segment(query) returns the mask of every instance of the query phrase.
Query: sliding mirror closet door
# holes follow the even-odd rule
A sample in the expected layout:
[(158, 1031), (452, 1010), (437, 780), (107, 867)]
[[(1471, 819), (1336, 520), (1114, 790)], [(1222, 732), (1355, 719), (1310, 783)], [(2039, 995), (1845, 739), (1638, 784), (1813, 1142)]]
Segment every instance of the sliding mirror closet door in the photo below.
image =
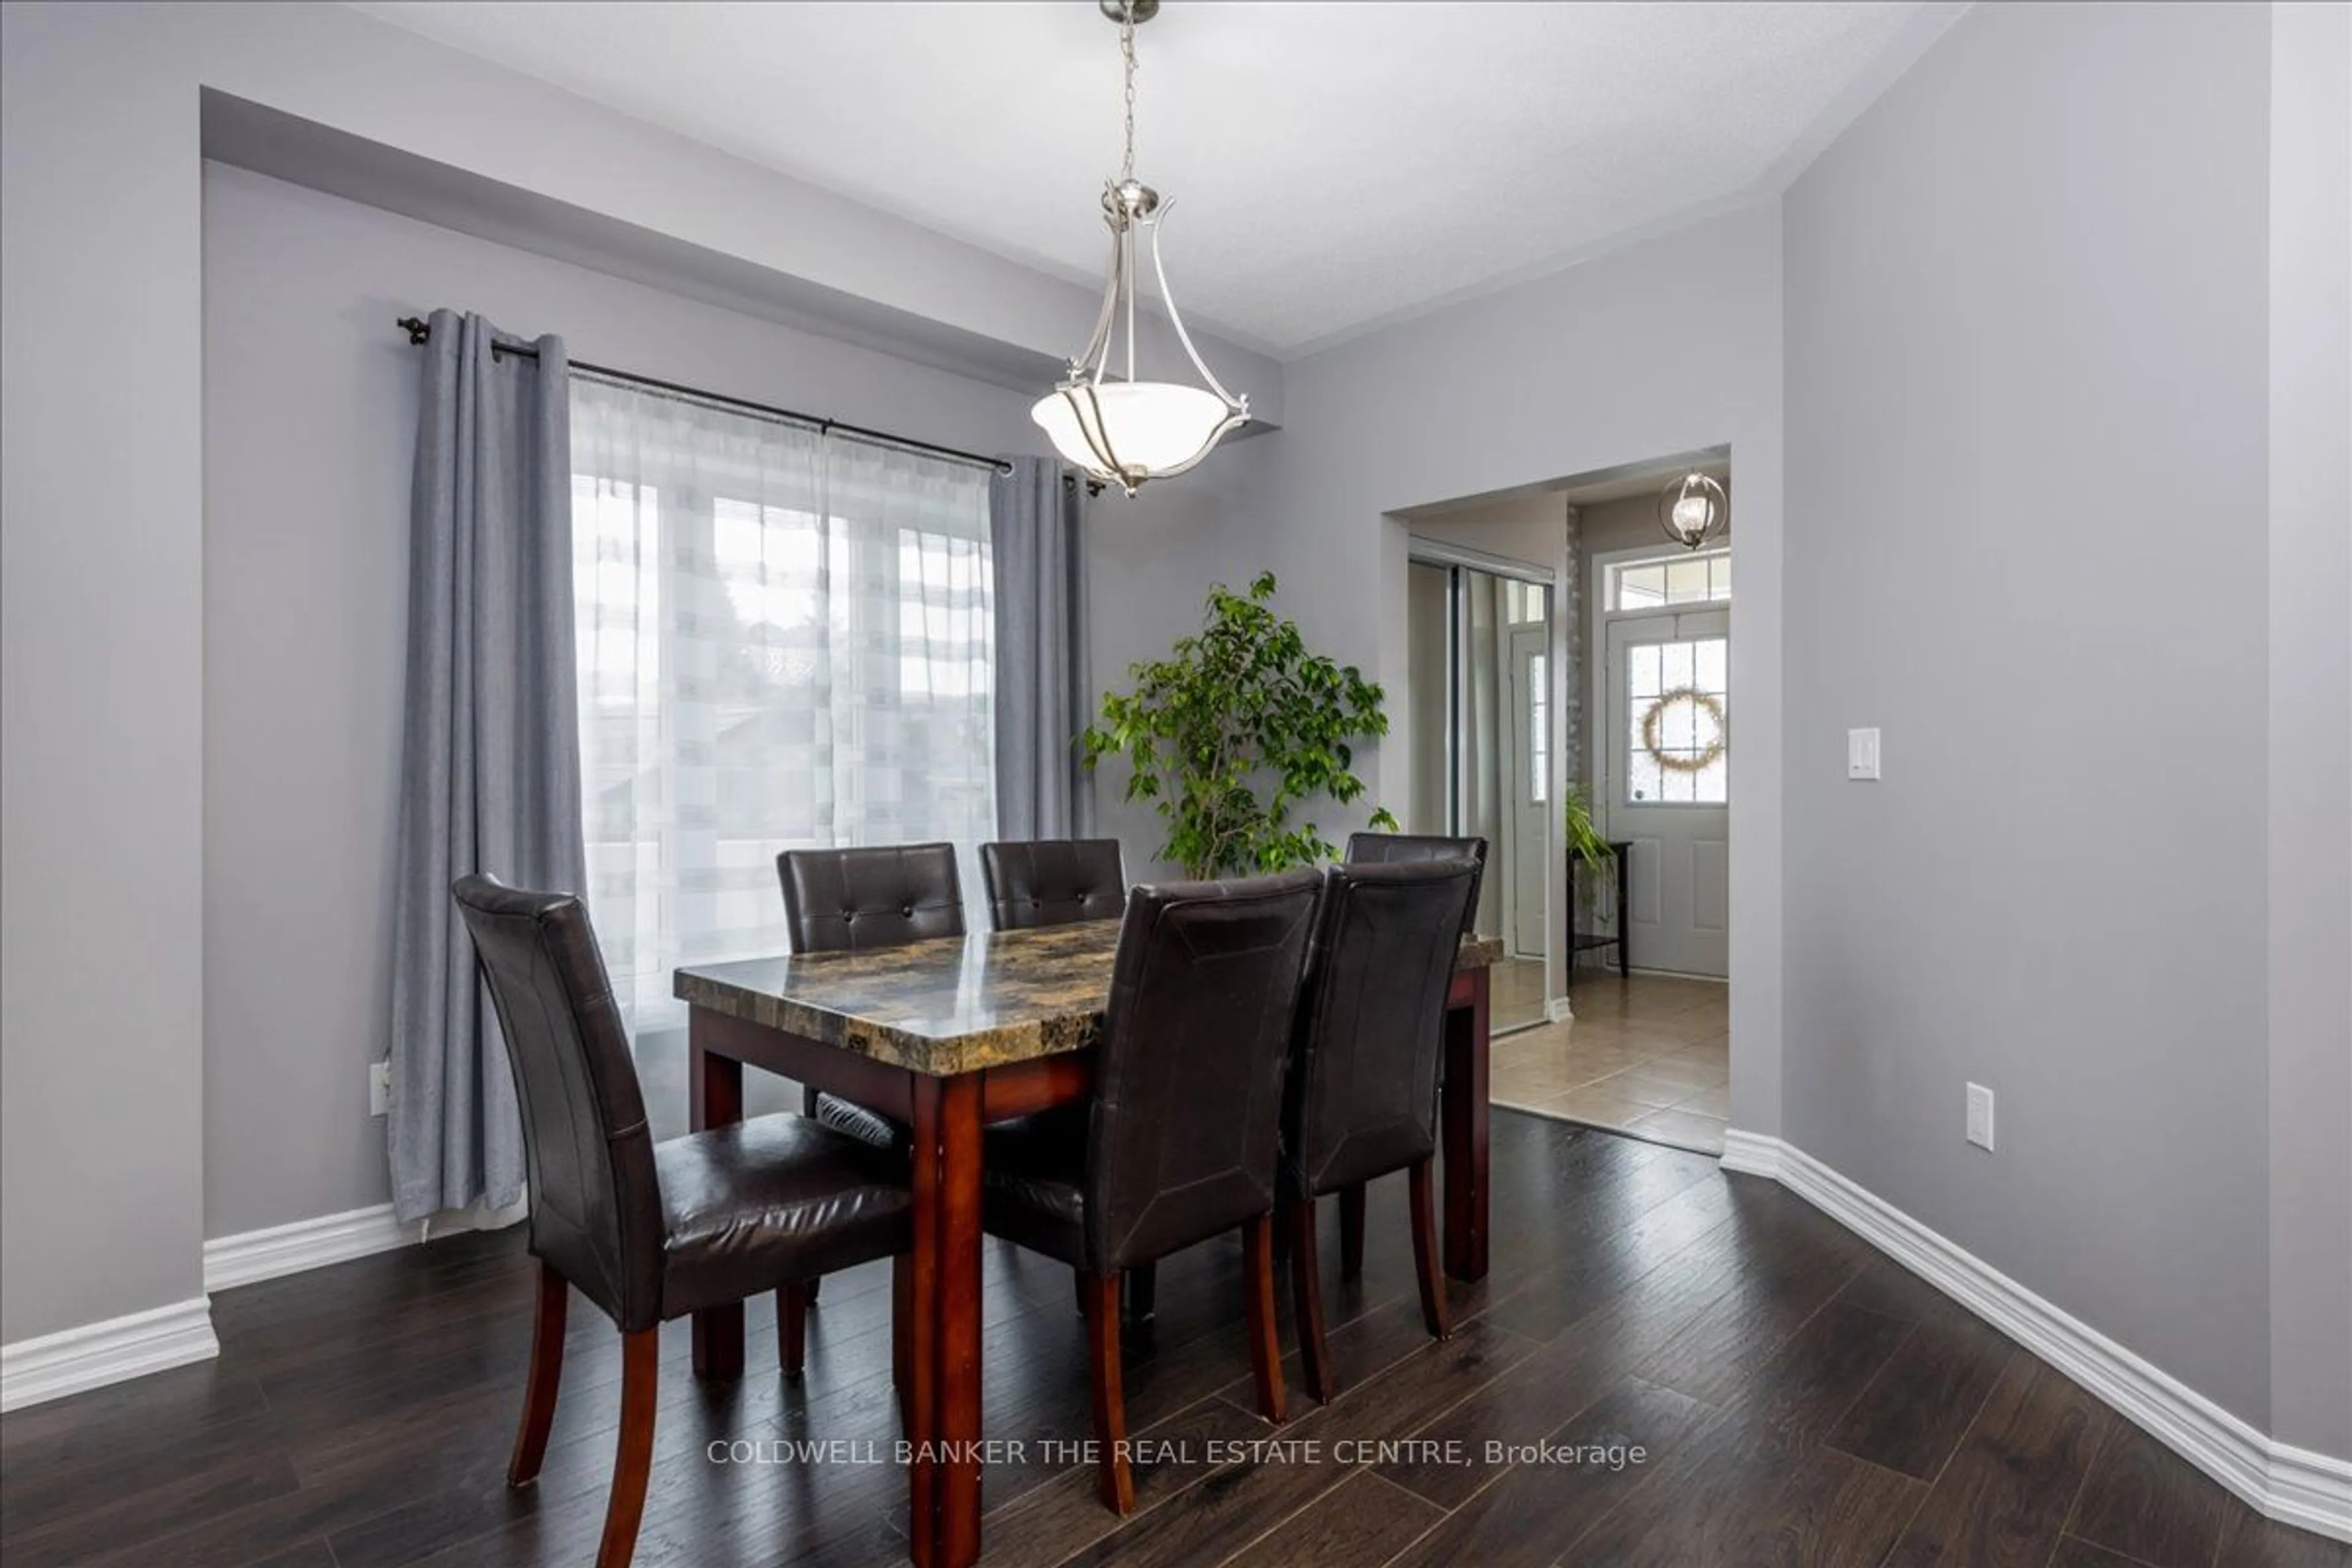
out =
[(1526, 575), (1450, 559), (1415, 559), (1408, 578), (1410, 761), (1405, 821), (1408, 831), (1486, 838), (1489, 863), (1474, 923), (1478, 934), (1501, 938), (1506, 952), (1494, 975), (1494, 1027), (1500, 1030), (1540, 1023), (1546, 1016), (1549, 946), (1557, 854), (1552, 831), (1555, 711), (1550, 584), (1529, 567)]

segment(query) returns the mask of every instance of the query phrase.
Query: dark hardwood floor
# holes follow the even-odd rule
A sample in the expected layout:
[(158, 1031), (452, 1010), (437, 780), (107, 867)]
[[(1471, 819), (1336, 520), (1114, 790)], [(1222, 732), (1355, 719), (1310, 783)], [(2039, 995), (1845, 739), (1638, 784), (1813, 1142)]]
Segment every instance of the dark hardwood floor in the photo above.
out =
[[(1338, 1398), (1318, 1408), (1289, 1360), (1292, 1421), (1271, 1429), (1253, 1416), (1238, 1247), (1213, 1243), (1161, 1267), (1155, 1331), (1130, 1341), (1126, 1381), (1139, 1501), (1123, 1524), (1097, 1503), (1091, 1469), (1046, 1445), (1085, 1438), (1088, 1398), (1084, 1341), (1066, 1270), (989, 1245), (986, 1436), (1022, 1448), (987, 1471), (987, 1562), (1011, 1564), (1594, 1565), (1937, 1564), (1953, 1568), (2352, 1568), (2352, 1549), (2268, 1523), (2057, 1373), (1774, 1186), (1718, 1173), (1711, 1158), (1502, 1111), (1495, 1119), (1494, 1277), (1478, 1288), (1449, 1287), (1455, 1333), (1436, 1345), (1422, 1331), (1401, 1177), (1373, 1189), (1363, 1279), (1339, 1283), (1336, 1223), (1323, 1227)], [(511, 1493), (502, 1480), (529, 1347), (533, 1274), (514, 1234), (466, 1236), (215, 1297), (220, 1359), (0, 1419), (0, 1556), (9, 1567), (386, 1568), (407, 1564), (583, 1564), (594, 1554), (618, 1406), (619, 1338), (595, 1311), (574, 1309), (554, 1435), (537, 1486)], [(829, 1279), (810, 1323), (805, 1382), (778, 1377), (769, 1307), (755, 1302), (750, 1372), (737, 1384), (696, 1384), (683, 1322), (665, 1331), (656, 1458), (636, 1561), (646, 1565), (887, 1564), (903, 1561), (905, 1485), (896, 1464), (885, 1267)], [(827, 1462), (786, 1447), (830, 1439), (856, 1446)]]

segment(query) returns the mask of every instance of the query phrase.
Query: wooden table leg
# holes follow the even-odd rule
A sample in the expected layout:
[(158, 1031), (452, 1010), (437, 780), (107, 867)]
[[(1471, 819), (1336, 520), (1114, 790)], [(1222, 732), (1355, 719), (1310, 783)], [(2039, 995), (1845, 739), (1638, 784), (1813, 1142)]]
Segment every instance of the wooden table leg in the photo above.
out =
[(938, 1438), (938, 1326), (940, 1319), (940, 1079), (918, 1075), (912, 1084), (910, 1160), (912, 1242), (908, 1265), (907, 1344), (908, 1384), (902, 1396), (908, 1412), (910, 1559), (919, 1568), (931, 1568), (938, 1563), (937, 1467), (932, 1454)]
[(1445, 1020), (1444, 1070), (1441, 1109), (1441, 1141), (1444, 1157), (1444, 1261), (1446, 1273), (1458, 1279), (1475, 1282), (1488, 1273), (1488, 1189), (1490, 1150), (1489, 1061), (1489, 972), (1484, 967), (1458, 973)]
[(980, 1555), (980, 1488), (982, 1282), (981, 1254), (981, 1100), (979, 1078), (922, 1079), (916, 1079), (913, 1100), (914, 1200), (908, 1356), (910, 1366), (910, 1556), (919, 1568), (969, 1568)]
[[(689, 1100), (692, 1129), (698, 1131), (731, 1124), (742, 1119), (742, 1062), (707, 1048), (698, 1037), (702, 1028), (699, 1010), (689, 1013)], [(740, 1378), (744, 1364), (745, 1313), (740, 1302), (697, 1312), (692, 1320), (692, 1364), (697, 1378), (721, 1380)]]
[(940, 1105), (941, 1179), (940, 1290), (940, 1294), (939, 1430), (948, 1452), (941, 1459), (939, 1500), (940, 1568), (969, 1568), (980, 1555), (982, 1501), (980, 1452), (982, 1437), (981, 1344), (982, 1330), (981, 1083), (976, 1076), (945, 1080)]

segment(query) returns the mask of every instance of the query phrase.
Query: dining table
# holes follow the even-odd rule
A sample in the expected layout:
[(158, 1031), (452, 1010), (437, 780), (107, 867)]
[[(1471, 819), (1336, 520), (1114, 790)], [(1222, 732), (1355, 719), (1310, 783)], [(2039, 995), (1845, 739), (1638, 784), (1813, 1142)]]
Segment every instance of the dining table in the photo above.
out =
[[(747, 1064), (846, 1098), (891, 1116), (910, 1129), (911, 1242), (905, 1404), (910, 1559), (920, 1568), (966, 1568), (980, 1556), (982, 1510), (982, 1127), (1085, 1099), (1091, 1091), (1094, 1047), (1103, 1024), (1121, 921), (1109, 919), (1039, 929), (980, 932), (856, 952), (812, 953), (685, 966), (675, 971), (674, 994), (688, 1005), (691, 1124), (698, 1131), (740, 1121)], [(1500, 940), (1464, 935), (1448, 994), (1440, 1111), (1444, 1270), (1472, 1282), (1488, 1272), (1489, 1063), (1488, 971), (1503, 951)], [(695, 1373), (710, 1379), (741, 1375), (745, 1319), (740, 1303), (696, 1313), (692, 1329)]]

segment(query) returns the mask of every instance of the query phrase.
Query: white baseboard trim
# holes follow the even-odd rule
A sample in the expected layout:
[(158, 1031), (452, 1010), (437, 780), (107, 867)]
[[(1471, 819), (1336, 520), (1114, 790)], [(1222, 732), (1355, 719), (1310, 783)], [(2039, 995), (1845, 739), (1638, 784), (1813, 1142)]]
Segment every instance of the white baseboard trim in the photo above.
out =
[(2267, 1501), (2255, 1505), (2269, 1517), (2345, 1542), (2352, 1542), (2352, 1462), (2274, 1441), (2268, 1441), (2269, 1483)]
[(2077, 1382), (2267, 1517), (2340, 1541), (2352, 1542), (2352, 1462), (2274, 1442), (2244, 1421), (1811, 1156), (1776, 1138), (1732, 1130), (1727, 1132), (1723, 1169), (1777, 1181)]
[(502, 1227), (527, 1216), (527, 1200), (507, 1209), (451, 1211), (417, 1222), (400, 1223), (388, 1204), (206, 1241), (203, 1247), (204, 1297), (0, 1347), (0, 1411), (10, 1410), (214, 1357), (220, 1353), (209, 1316), (209, 1293), (398, 1248), (436, 1235)]
[(1780, 1174), (1780, 1152), (1783, 1146), (1780, 1139), (1748, 1132), (1736, 1129), (1727, 1129), (1725, 1134), (1725, 1148), (1720, 1159), (1721, 1168), (1728, 1172), (1778, 1180)]
[(205, 1241), (203, 1249), (203, 1277), (207, 1293), (270, 1279), (413, 1245), (431, 1236), (502, 1227), (527, 1215), (527, 1201), (507, 1209), (488, 1211), (478, 1206), (410, 1222), (399, 1221), (389, 1203)]
[(218, 1344), (210, 1321), (208, 1299), (202, 1297), (0, 1347), (0, 1411), (7, 1411), (217, 1356)]
[(1574, 1016), (1570, 998), (1563, 996), (1550, 999), (1547, 1005), (1547, 1018), (1549, 1023), (1573, 1022)]

